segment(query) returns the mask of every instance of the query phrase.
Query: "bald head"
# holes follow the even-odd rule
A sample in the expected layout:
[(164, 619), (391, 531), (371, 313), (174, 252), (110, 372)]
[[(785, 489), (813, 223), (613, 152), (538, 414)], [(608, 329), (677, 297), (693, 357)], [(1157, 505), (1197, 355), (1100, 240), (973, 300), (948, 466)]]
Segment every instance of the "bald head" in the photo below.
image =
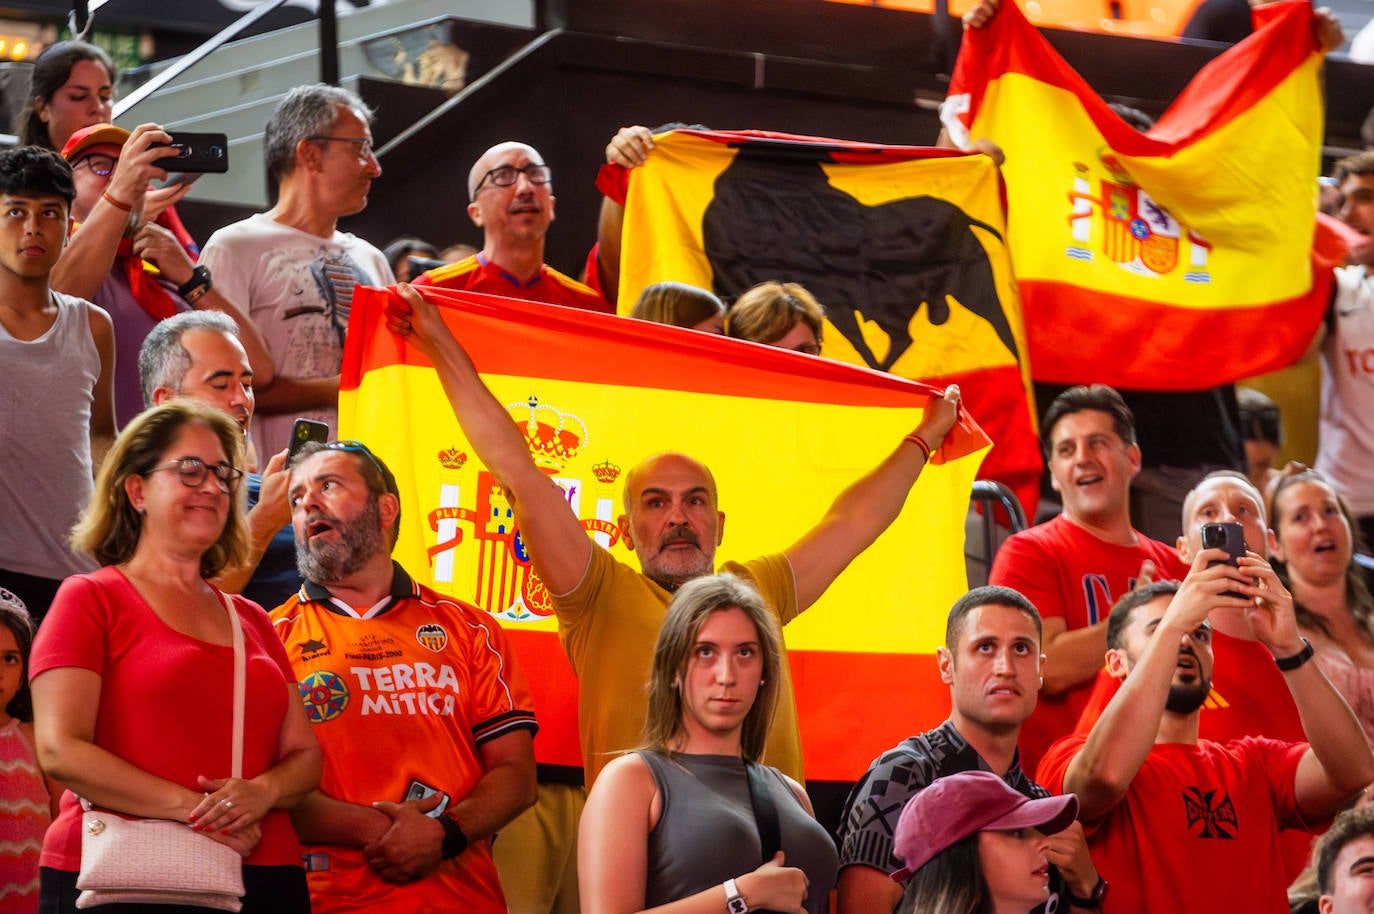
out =
[(1179, 555), (1189, 563), (1201, 548), (1200, 528), (1203, 523), (1216, 522), (1233, 522), (1242, 524), (1247, 548), (1266, 557), (1271, 547), (1271, 537), (1267, 525), (1263, 498), (1248, 477), (1235, 471), (1224, 470), (1210, 473), (1184, 498), (1182, 516), (1182, 534), (1178, 541)]
[(713, 507), (717, 502), (717, 488), (713, 475), (707, 466), (694, 458), (678, 452), (664, 452), (647, 457), (627, 473), (622, 493), (623, 505), (627, 515), (633, 515), (633, 509), (644, 489), (663, 473), (669, 473), (700, 476), (701, 484), (707, 489)]
[(708, 468), (692, 458), (682, 454), (666, 453), (653, 456), (639, 464), (627, 475), (624, 490), (625, 513), (619, 523), (626, 547), (637, 553), (645, 575), (671, 591), (687, 581), (712, 572), (715, 552), (723, 534), (724, 514), (718, 510), (716, 484)]
[(468, 178), (469, 199), (474, 200), (479, 184), (490, 170), (502, 164), (508, 164), (512, 154), (517, 155), (522, 154), (527, 161), (540, 163), (544, 160), (532, 146), (515, 141), (507, 141), (491, 147), (479, 158), (470, 171)]

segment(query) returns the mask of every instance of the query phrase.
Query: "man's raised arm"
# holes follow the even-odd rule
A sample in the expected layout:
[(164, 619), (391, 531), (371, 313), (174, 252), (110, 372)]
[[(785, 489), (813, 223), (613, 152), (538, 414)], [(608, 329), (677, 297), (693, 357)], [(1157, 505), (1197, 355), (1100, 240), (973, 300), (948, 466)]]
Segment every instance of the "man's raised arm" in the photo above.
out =
[(535, 569), (552, 594), (572, 592), (581, 580), (591, 559), (592, 543), (555, 482), (536, 467), (515, 422), (482, 382), (472, 361), (444, 323), (436, 307), (408, 284), (399, 284), (396, 303), (388, 308), (388, 327), (420, 349), (434, 365), (460, 425), (480, 460), (502, 485), (516, 515), (518, 525), (529, 547)]
[(950, 385), (942, 398), (932, 398), (917, 429), (874, 469), (841, 492), (820, 522), (785, 552), (794, 570), (799, 608), (804, 609), (814, 603), (851, 561), (867, 548), (887, 529), (900, 513), (908, 494), (927, 462), (927, 453), (911, 439), (920, 438), (931, 452), (938, 450), (956, 419), (960, 394), (957, 385)]

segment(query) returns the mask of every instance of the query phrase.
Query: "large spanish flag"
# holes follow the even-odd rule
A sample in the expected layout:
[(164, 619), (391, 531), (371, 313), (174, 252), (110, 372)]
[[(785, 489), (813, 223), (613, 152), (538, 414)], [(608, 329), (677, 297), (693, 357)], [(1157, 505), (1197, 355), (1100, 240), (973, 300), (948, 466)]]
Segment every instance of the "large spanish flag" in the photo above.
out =
[(1040, 380), (1064, 383), (1098, 381), (1129, 388), (1198, 389), (1283, 367), (1302, 354), (1318, 325), (1329, 295), (1330, 267), (1313, 269), (1314, 221), (1322, 132), (1321, 61), (1309, 2), (1277, 4), (1267, 25), (1208, 64), (1146, 134), (1123, 122), (1026, 20), (1015, 3), (1005, 3), (987, 27), (966, 31), (942, 117), (957, 142), (984, 136), (1003, 146), (1009, 207), (1008, 236), (1025, 315), (1033, 375)]
[(606, 165), (597, 182), (605, 194), (625, 204), (619, 296), (620, 313), (627, 313), (645, 286), (668, 279), (711, 289), (728, 302), (759, 282), (775, 280), (801, 283), (826, 307), (827, 320), (822, 355), (937, 385), (959, 382), (969, 407), (994, 443), (981, 474), (1013, 487), (1028, 513), (1034, 512), (1042, 463), (1035, 432), (1020, 305), (1007, 251), (1004, 202), (999, 174), (989, 158), (946, 149), (884, 146), (755, 131), (678, 130), (659, 135), (647, 163), (630, 171)]
[[(880, 462), (917, 423), (934, 389), (875, 371), (672, 327), (547, 305), (425, 288), (493, 391), (525, 434), (534, 458), (561, 484), (589, 534), (634, 568), (639, 566), (615, 527), (625, 470), (653, 453), (671, 449), (689, 452), (713, 468), (729, 523), (720, 558), (747, 558), (787, 548), (819, 520), (839, 491)], [(422, 354), (385, 328), (384, 313), (391, 291), (360, 288), (353, 301), (340, 394), (340, 433), (366, 442), (394, 469), (402, 490), (402, 528), (396, 556), (415, 577), (494, 612), (511, 633), (533, 688), (541, 729), (536, 744), (542, 762), (578, 766), (574, 676), (559, 647), (549, 600), (532, 569), (508, 505), (461, 433), (432, 366)], [(880, 750), (943, 717), (949, 705), (932, 660), (950, 604), (966, 589), (962, 543), (972, 481), (989, 443), (967, 418), (919, 478), (898, 521), (837, 580), (820, 601), (786, 628), (809, 778), (853, 781)]]

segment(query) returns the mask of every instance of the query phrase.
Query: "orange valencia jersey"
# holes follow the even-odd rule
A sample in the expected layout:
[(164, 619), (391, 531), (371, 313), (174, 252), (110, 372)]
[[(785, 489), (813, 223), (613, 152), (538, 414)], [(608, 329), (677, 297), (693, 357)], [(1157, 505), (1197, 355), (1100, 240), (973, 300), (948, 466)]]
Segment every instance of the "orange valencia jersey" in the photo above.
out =
[[(366, 806), (378, 800), (403, 801), (423, 788), (447, 794), (449, 806), (466, 795), (484, 774), (480, 745), (519, 730), (537, 731), (527, 685), (498, 623), (478, 608), (438, 594), (414, 581), (396, 563), (390, 594), (362, 614), (333, 599), (327, 590), (310, 582), (270, 615), (298, 679), (306, 711), (325, 758), (321, 791), (330, 797)], [(473, 841), (461, 855), (443, 862), (432, 876), (404, 886), (387, 884), (369, 868), (360, 850), (336, 845), (304, 845), (312, 905), (316, 914), (340, 912), (470, 912), (502, 914), (507, 910), (487, 840)]]

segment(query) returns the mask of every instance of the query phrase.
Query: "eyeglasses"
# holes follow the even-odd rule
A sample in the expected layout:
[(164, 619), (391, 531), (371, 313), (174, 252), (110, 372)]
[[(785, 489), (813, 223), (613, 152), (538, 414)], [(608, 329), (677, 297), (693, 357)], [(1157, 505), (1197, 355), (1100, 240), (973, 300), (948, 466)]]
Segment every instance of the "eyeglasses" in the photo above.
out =
[(531, 163), (521, 168), (510, 165), (502, 165), (488, 171), (473, 189), (473, 197), (484, 186), (489, 178), (493, 185), (500, 187), (506, 187), (517, 184), (519, 174), (524, 174), (531, 183), (537, 185), (548, 184), (551, 180), (551, 170), (547, 165), (536, 163)]
[(196, 457), (184, 457), (152, 467), (146, 475), (162, 470), (175, 470), (181, 483), (188, 488), (198, 488), (203, 485), (209, 475), (213, 473), (219, 488), (222, 492), (229, 493), (235, 491), (244, 474), (242, 470), (226, 462), (211, 465)]
[(119, 159), (103, 154), (93, 153), (80, 159), (71, 166), (73, 171), (83, 166), (87, 167), (95, 175), (101, 177), (107, 177), (111, 175)]
[(323, 450), (337, 450), (364, 456), (376, 469), (380, 475), (386, 492), (399, 496), (399, 490), (394, 476), (365, 445), (355, 440), (341, 440), (328, 443), (323, 446)]
[(311, 136), (306, 139), (318, 142), (342, 142), (354, 144), (358, 147), (358, 157), (364, 161), (374, 155), (373, 141), (369, 138), (358, 138), (327, 136)]

